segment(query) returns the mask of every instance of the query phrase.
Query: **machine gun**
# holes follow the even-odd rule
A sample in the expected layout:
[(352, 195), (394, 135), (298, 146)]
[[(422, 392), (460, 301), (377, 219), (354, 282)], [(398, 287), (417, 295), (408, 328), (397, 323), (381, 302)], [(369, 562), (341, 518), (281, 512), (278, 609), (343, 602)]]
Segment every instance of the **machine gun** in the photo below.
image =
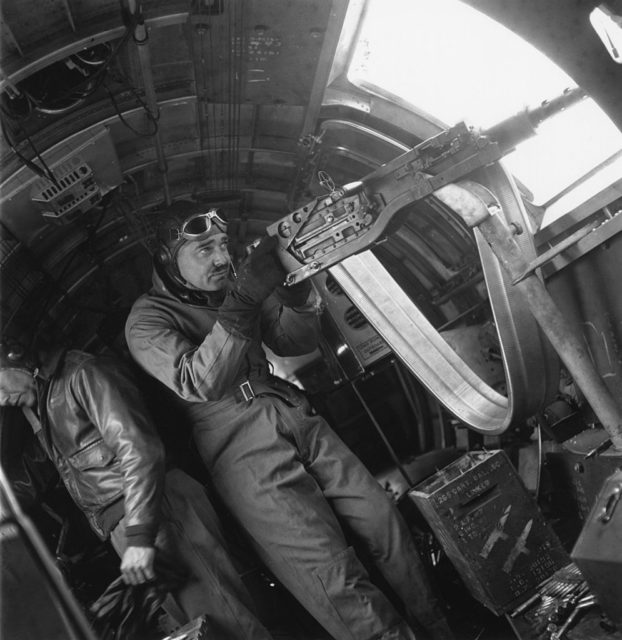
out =
[[(492, 215), (502, 210), (499, 200), (491, 191), (473, 180), (463, 180), (475, 171), (497, 161), (519, 142), (534, 134), (537, 123), (585, 97), (581, 89), (567, 92), (533, 110), (516, 115), (479, 135), (461, 123), (423, 142), (364, 177), (302, 207), (268, 227), (267, 234), (277, 237), (279, 255), (287, 272), (286, 283), (292, 285), (361, 252), (386, 237), (404, 221), (406, 206), (432, 195), (456, 212), (468, 226), (476, 227), (521, 299), (510, 304), (504, 283), (490, 270), (491, 279), (496, 280), (494, 296), (490, 290), (486, 263), (483, 268), (493, 313), (516, 323), (523, 304), (538, 324), (607, 432), (615, 449), (622, 450), (622, 415), (618, 405), (593, 364), (583, 344), (530, 265), (503, 216)], [(450, 398), (444, 403), (468, 424), (483, 431), (502, 433), (515, 417), (517, 379), (505, 354), (511, 350), (520, 351), (516, 342), (517, 333), (512, 330), (511, 345), (500, 341), (510, 390), (504, 404), (477, 383), (471, 384), (461, 365), (454, 366), (455, 360), (445, 342), (439, 345), (438, 334), (412, 305), (407, 309), (391, 300), (392, 316), (386, 319), (387, 305), (377, 305), (367, 311), (376, 315), (391, 338), (389, 345), (437, 397)], [(358, 280), (367, 279), (366, 292), (377, 276), (359, 264)], [(458, 394), (446, 382), (455, 374)], [(428, 353), (430, 362), (422, 362), (421, 353)], [(526, 371), (527, 359), (519, 363)], [(392, 288), (396, 297), (404, 294)], [(359, 305), (366, 297), (359, 295)]]
[(496, 125), (487, 131), (479, 133), (460, 123), (424, 141), (356, 182), (332, 189), (330, 193), (304, 205), (268, 227), (266, 234), (277, 237), (279, 256), (287, 272), (286, 285), (293, 285), (381, 241), (405, 221), (404, 207), (429, 196), (439, 188), (466, 177), (478, 169), (497, 161), (514, 148), (517, 143), (535, 134), (535, 128), (541, 121), (583, 98), (585, 94), (580, 88), (569, 90), (531, 110), (526, 110)]

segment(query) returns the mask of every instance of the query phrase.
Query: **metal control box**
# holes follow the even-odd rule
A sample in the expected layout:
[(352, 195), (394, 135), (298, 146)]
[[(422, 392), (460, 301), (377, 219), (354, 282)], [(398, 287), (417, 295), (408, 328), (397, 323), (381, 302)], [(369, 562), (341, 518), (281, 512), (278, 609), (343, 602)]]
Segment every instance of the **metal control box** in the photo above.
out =
[(418, 507), (474, 598), (496, 614), (506, 613), (527, 597), (540, 583), (571, 561), (553, 530), (549, 527), (506, 454), (499, 451), (469, 452), (409, 491), (409, 495)]
[(330, 273), (321, 273), (314, 277), (314, 282), (326, 306), (327, 311), (333, 320), (342, 338), (351, 350), (360, 366), (364, 369), (383, 357), (391, 353), (388, 345), (347, 296), (341, 287)]
[(77, 155), (54, 167), (53, 173), (57, 181), (56, 185), (46, 178), (39, 178), (34, 182), (31, 192), (31, 199), (38, 204), (44, 217), (58, 224), (67, 224), (74, 221), (95, 206), (102, 198), (102, 191), (95, 180), (93, 172), (89, 165)]
[(582, 573), (603, 609), (617, 626), (622, 630), (622, 470), (618, 470), (605, 481), (579, 537), (572, 551), (572, 557)]

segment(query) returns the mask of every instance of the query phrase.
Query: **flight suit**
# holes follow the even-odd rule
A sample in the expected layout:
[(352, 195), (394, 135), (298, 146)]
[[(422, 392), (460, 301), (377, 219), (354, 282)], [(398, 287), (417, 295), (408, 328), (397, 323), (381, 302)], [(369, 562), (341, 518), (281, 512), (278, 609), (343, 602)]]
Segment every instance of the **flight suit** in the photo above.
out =
[(344, 535), (344, 529), (366, 546), (380, 570), (411, 613), (426, 627), (443, 616), (427, 582), (421, 562), (407, 527), (392, 502), (367, 470), (320, 416), (315, 414), (302, 392), (269, 374), (262, 340), (278, 355), (296, 355), (311, 352), (317, 344), (319, 328), (313, 303), (294, 309), (283, 307), (272, 295), (265, 302), (252, 339), (229, 332), (217, 321), (218, 304), (192, 305), (173, 296), (155, 273), (153, 289), (136, 301), (126, 323), (126, 337), (131, 354), (144, 369), (174, 391), (192, 427), (197, 448), (222, 499), (249, 536), (260, 558), (320, 623), (338, 640), (398, 639), (415, 637), (383, 593), (374, 585)]

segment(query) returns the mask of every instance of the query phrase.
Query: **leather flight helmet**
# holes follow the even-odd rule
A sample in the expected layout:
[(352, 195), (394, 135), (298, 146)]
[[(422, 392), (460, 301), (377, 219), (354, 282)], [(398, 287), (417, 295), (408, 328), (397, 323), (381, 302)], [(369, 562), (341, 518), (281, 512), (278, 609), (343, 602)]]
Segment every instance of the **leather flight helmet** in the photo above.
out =
[(0, 343), (0, 370), (13, 369), (23, 371), (35, 377), (38, 372), (38, 366), (33, 355), (28, 350), (20, 341), (10, 337), (3, 337)]
[(187, 283), (179, 271), (177, 260), (177, 256), (182, 246), (188, 242), (201, 240), (214, 234), (227, 232), (227, 222), (226, 215), (223, 210), (204, 203), (198, 203), (188, 200), (176, 200), (166, 211), (157, 227), (156, 236), (157, 247), (154, 256), (155, 267), (168, 289), (178, 297), (186, 301), (196, 304), (208, 304), (210, 296), (189, 288)]
[(168, 209), (158, 225), (156, 236), (158, 247), (156, 258), (163, 265), (175, 265), (178, 251), (186, 242), (200, 240), (215, 233), (227, 233), (227, 222), (225, 214), (222, 209), (186, 200), (177, 200)]

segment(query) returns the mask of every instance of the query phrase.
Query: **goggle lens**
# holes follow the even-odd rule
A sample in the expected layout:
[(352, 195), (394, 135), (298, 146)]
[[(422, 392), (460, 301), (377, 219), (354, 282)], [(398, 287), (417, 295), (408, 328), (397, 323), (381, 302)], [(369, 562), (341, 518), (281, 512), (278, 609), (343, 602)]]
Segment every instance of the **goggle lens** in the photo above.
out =
[(227, 222), (223, 211), (219, 209), (213, 209), (207, 212), (195, 215), (184, 222), (182, 226), (180, 235), (187, 239), (196, 239), (208, 233), (211, 229), (213, 222), (225, 233)]

